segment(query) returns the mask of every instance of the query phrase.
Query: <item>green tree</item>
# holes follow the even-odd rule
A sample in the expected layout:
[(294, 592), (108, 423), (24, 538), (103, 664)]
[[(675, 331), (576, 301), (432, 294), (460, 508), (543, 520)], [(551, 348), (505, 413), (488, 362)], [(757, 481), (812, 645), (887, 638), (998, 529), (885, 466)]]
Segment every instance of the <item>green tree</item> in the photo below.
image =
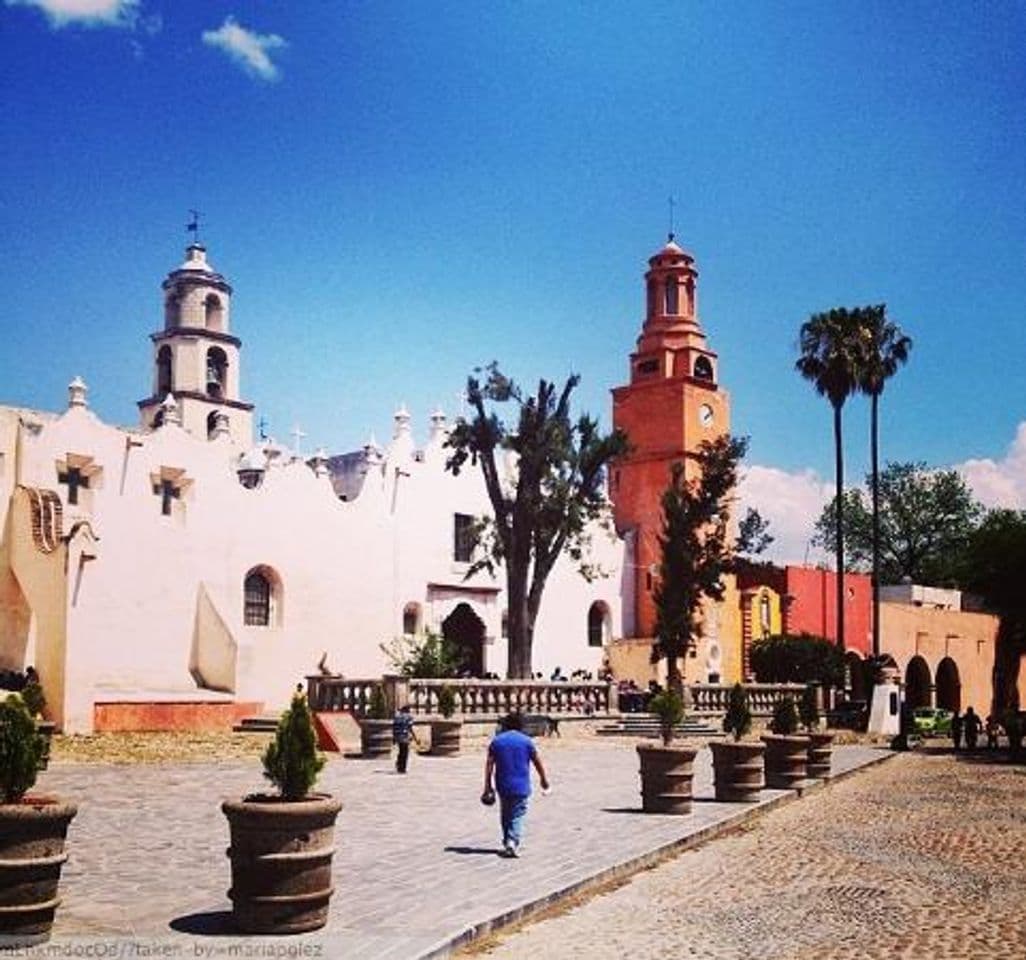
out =
[(887, 381), (895, 375), (899, 367), (907, 362), (913, 341), (896, 325), (887, 318), (885, 304), (863, 308), (861, 314), (864, 354), (859, 370), (859, 390), (871, 398), (871, 461), (872, 531), (873, 655), (880, 656), (880, 521), (879, 472), (879, 424), (878, 415), (879, 401)]
[(667, 659), (667, 687), (679, 695), (683, 687), (677, 661), (686, 655), (701, 634), (700, 616), (703, 599), (721, 600), (724, 592), (723, 575), (733, 569), (735, 557), (728, 531), (731, 495), (736, 485), (738, 464), (747, 450), (747, 439), (724, 436), (700, 444), (696, 456), (700, 474), (689, 481), (682, 463), (673, 464), (670, 483), (662, 496), (663, 523), (660, 537), (661, 557), (659, 581), (654, 592), (656, 640), (652, 652), (652, 662)]
[(752, 669), (759, 683), (815, 683), (826, 686), (840, 686), (844, 679), (844, 658), (843, 651), (827, 639), (803, 633), (798, 635), (780, 634), (756, 640), (752, 645), (750, 654)]
[(17, 803), (28, 790), (35, 784), (45, 748), (43, 737), (38, 732), (35, 720), (20, 697), (10, 693), (0, 704), (0, 803), (9, 804)]
[(405, 635), (379, 645), (392, 667), (400, 676), (422, 678), (451, 678), (457, 675), (460, 663), (460, 653), (455, 644), (444, 636), (429, 631), (423, 636), (411, 636)]
[(289, 708), (282, 714), (277, 727), (274, 740), (269, 744), (263, 758), (265, 776), (278, 788), (282, 797), (287, 800), (298, 800), (305, 797), (313, 786), (325, 762), (325, 757), (316, 750), (316, 736), (311, 715), (305, 696), (299, 691), (294, 694)]
[[(827, 312), (812, 315), (801, 327), (799, 346), (800, 354), (795, 366), (802, 377), (810, 381), (819, 394), (827, 397), (833, 409), (836, 501), (843, 516), (843, 456), (842, 409), (847, 398), (856, 391), (861, 378), (862, 349), (859, 334), (862, 312), (858, 309), (835, 308)], [(835, 532), (835, 555), (838, 575), (836, 590), (838, 645), (844, 647), (844, 522), (837, 524)]]
[[(907, 581), (932, 585), (955, 585), (959, 579), (963, 556), (984, 511), (961, 476), (954, 470), (931, 470), (923, 463), (887, 463), (878, 479), (879, 577), (882, 584), (895, 584)], [(847, 560), (851, 566), (864, 569), (873, 562), (873, 514), (860, 490), (847, 490), (844, 495), (843, 511)], [(824, 546), (834, 539), (839, 512), (834, 501), (825, 507), (815, 526), (814, 542)]]
[(999, 713), (1019, 709), (1017, 682), (1020, 659), (1026, 652), (1026, 593), (1023, 573), (1026, 569), (1026, 510), (997, 509), (990, 511), (970, 537), (959, 572), (959, 582), (962, 587), (980, 595), (988, 607), (1000, 617), (994, 672), (995, 708)]
[[(533, 632), (547, 579), (558, 557), (564, 553), (580, 565), (581, 574), (590, 579), (599, 573), (587, 560), (589, 523), (609, 520), (609, 505), (604, 492), (605, 467), (628, 450), (627, 437), (620, 431), (602, 435), (595, 420), (585, 414), (572, 421), (569, 400), (580, 379), (572, 374), (561, 389), (542, 378), (534, 396), (527, 396), (492, 363), (484, 380), (469, 376), (465, 394), (473, 412), (471, 419), (459, 419), (446, 444), (453, 450), (446, 467), (457, 475), (468, 461), (480, 465), (494, 516), (484, 521), (478, 540), (484, 552), (468, 569), (468, 577), (484, 568), (494, 573), (495, 564), (505, 567), (508, 605), (509, 650), (508, 677), (520, 679), (532, 676)], [(495, 412), (494, 407), (508, 402), (516, 408), (516, 423), (508, 426)], [(508, 478), (500, 461), (506, 451), (514, 455), (513, 476)]]

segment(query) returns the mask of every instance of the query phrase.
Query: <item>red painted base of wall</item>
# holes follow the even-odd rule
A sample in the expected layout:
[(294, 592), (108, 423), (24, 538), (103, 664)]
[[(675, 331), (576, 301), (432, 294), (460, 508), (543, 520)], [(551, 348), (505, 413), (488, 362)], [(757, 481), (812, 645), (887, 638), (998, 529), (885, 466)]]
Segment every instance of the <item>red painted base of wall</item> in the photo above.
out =
[(111, 702), (94, 704), (93, 732), (223, 731), (228, 731), (245, 717), (259, 714), (263, 708), (262, 702)]

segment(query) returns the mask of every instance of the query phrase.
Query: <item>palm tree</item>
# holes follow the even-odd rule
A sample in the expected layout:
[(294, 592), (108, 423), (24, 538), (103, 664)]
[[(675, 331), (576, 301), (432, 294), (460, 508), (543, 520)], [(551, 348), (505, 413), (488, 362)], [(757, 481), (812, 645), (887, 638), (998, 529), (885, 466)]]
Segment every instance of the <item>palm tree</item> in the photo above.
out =
[(838, 512), (835, 539), (836, 565), (837, 645), (844, 649), (844, 550), (842, 408), (847, 398), (858, 389), (862, 359), (865, 351), (860, 348), (859, 325), (859, 311), (835, 307), (827, 312), (814, 314), (800, 327), (800, 354), (795, 367), (803, 377), (811, 382), (819, 394), (827, 397), (833, 408), (833, 422), (835, 449), (836, 504)]
[(871, 462), (873, 563), (872, 572), (873, 610), (873, 656), (880, 656), (880, 637), (879, 614), (880, 599), (879, 566), (880, 542), (879, 515), (878, 420), (879, 399), (886, 383), (907, 360), (913, 341), (894, 323), (887, 318), (885, 303), (875, 306), (868, 306), (854, 312), (860, 315), (863, 356), (860, 363), (858, 390), (871, 397)]

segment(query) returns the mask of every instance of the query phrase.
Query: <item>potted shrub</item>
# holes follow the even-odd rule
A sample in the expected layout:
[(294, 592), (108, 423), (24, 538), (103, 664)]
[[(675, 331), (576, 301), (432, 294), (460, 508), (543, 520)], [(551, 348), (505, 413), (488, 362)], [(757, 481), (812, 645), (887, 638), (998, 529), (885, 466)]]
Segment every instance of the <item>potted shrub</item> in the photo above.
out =
[(23, 700), (10, 694), (0, 705), (0, 947), (20, 947), (42, 942), (49, 938), (56, 909), (60, 902), (58, 891), (61, 868), (67, 857), (63, 850), (68, 826), (78, 808), (50, 797), (33, 796), (27, 792), (35, 785), (44, 749), (44, 740)]
[(746, 692), (741, 684), (737, 682), (730, 691), (727, 710), (723, 722), (723, 730), (733, 737), (733, 741), (711, 741), (709, 745), (713, 759), (715, 794), (717, 801), (746, 802), (757, 800), (764, 783), (764, 761), (765, 745), (761, 742), (745, 741), (741, 740), (751, 729), (752, 717)]
[(42, 736), (44, 745), (39, 767), (40, 770), (47, 769), (49, 760), (52, 736), (56, 725), (51, 721), (43, 719), (43, 712), (45, 708), (46, 702), (42, 688), (37, 679), (32, 678), (28, 681), (22, 689), (19, 694), (29, 713), (35, 720), (37, 729)]
[(298, 933), (317, 929), (325, 925), (332, 889), (331, 869), (335, 820), (343, 804), (328, 795), (310, 793), (325, 761), (316, 748), (316, 735), (307, 702), (302, 692), (297, 692), (280, 720), (274, 737), (263, 757), (264, 775), (277, 787), (277, 794), (253, 794), (237, 801), (227, 801), (221, 804), (230, 826), (231, 890), (233, 921), (238, 930), (249, 933)]
[(801, 724), (809, 737), (809, 744), (807, 752), (807, 777), (824, 779), (830, 777), (834, 734), (819, 729), (820, 719), (816, 687), (810, 684), (805, 687), (799, 705), (798, 713)]
[(662, 744), (638, 744), (643, 807), (644, 812), (686, 814), (691, 812), (692, 795), (693, 763), (697, 752), (695, 748), (673, 742), (675, 728), (683, 720), (684, 708), (680, 695), (668, 688), (652, 698), (648, 707), (659, 719)]
[(809, 737), (797, 734), (799, 721), (793, 698), (785, 695), (776, 702), (769, 726), (771, 733), (760, 738), (766, 744), (765, 763), (766, 786), (775, 789), (790, 789), (807, 777), (807, 754), (809, 743)]
[(456, 706), (456, 698), (452, 687), (444, 683), (439, 689), (437, 697), (437, 708), (442, 720), (432, 719), (431, 724), (431, 751), (433, 755), (446, 756), (457, 755), (460, 750), (461, 731), (463, 723), (461, 719), (452, 719)]
[(375, 684), (370, 695), (366, 717), (360, 718), (361, 742), (361, 753), (364, 758), (373, 759), (392, 756), (392, 721), (389, 717), (382, 684)]

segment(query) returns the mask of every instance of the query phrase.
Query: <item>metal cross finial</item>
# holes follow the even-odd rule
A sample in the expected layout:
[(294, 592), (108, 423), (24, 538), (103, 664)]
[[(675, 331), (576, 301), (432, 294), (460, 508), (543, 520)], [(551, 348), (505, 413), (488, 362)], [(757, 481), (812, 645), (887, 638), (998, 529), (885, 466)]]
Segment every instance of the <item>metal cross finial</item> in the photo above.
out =
[(298, 457), (301, 455), (300, 446), (301, 441), (307, 434), (296, 424), (291, 432), (291, 435), (294, 439), (294, 455)]
[(268, 437), (266, 430), (268, 423), (265, 417), (261, 416), (258, 424), (259, 436), (260, 440), (266, 440)]
[(671, 243), (675, 238), (675, 227), (674, 218), (675, 202), (674, 198), (671, 194), (668, 199), (669, 213), (669, 229), (668, 238)]
[(191, 218), (186, 227), (187, 232), (191, 232), (193, 235), (193, 244), (198, 245), (199, 243), (199, 220), (201, 213), (196, 210), (190, 209), (189, 211)]

